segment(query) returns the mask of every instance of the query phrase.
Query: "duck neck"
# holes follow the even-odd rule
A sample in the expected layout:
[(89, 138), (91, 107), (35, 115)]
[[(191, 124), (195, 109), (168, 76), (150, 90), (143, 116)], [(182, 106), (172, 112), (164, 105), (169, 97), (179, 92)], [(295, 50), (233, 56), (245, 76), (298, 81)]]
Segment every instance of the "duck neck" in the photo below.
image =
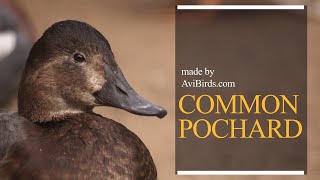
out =
[(41, 80), (41, 77), (37, 76), (38, 75), (25, 76), (25, 72), (21, 81), (18, 96), (18, 111), (19, 115), (24, 117), (29, 120), (35, 122), (41, 122), (60, 121), (65, 119), (65, 117), (90, 111), (92, 111), (92, 108), (84, 108), (83, 106), (69, 103), (65, 100), (61, 96), (57, 87), (52, 83), (47, 80)]

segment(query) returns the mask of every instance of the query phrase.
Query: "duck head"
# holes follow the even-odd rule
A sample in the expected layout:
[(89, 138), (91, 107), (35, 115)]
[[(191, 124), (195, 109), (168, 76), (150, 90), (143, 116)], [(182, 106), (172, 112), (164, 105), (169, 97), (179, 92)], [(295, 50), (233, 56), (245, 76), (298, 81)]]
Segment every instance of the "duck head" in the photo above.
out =
[(155, 105), (146, 100), (136, 93), (134, 89), (130, 86), (116, 62), (110, 46), (107, 40), (101, 33), (91, 26), (82, 22), (69, 20), (56, 23), (46, 30), (42, 36), (34, 45), (30, 52), (21, 81), (18, 98), (18, 111), (20, 115), (35, 122), (42, 122), (49, 121), (77, 113), (91, 112), (95, 106), (110, 106), (122, 109), (138, 115), (164, 117), (167, 113), (165, 109)]

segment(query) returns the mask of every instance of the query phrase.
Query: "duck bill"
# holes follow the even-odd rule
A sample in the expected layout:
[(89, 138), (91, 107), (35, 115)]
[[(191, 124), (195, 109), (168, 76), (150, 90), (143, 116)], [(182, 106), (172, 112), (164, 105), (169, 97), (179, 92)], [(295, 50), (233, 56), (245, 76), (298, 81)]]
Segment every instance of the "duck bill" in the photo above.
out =
[(166, 116), (167, 112), (164, 108), (155, 105), (145, 99), (136, 93), (134, 89), (129, 85), (119, 67), (117, 66), (113, 71), (109, 66), (105, 65), (104, 68), (107, 82), (103, 85), (102, 89), (95, 94), (96, 100), (98, 104), (106, 106), (110, 106), (118, 108), (125, 110), (134, 114), (146, 116), (156, 116), (162, 118)]

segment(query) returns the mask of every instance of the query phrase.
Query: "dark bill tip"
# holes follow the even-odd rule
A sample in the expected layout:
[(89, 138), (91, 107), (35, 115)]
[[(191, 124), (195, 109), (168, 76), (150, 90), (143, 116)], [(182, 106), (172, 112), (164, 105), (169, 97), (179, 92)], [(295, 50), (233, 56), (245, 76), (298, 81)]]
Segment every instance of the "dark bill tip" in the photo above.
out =
[(134, 114), (146, 116), (155, 116), (159, 118), (162, 118), (166, 116), (167, 114), (167, 110), (159, 106), (155, 105), (144, 99), (139, 96), (138, 97), (139, 101), (128, 106), (125, 104), (121, 107), (120, 108), (125, 110)]
[(159, 109), (159, 111), (157, 115), (155, 115), (159, 118), (163, 118), (167, 115), (167, 111), (163, 108), (162, 107), (158, 107)]

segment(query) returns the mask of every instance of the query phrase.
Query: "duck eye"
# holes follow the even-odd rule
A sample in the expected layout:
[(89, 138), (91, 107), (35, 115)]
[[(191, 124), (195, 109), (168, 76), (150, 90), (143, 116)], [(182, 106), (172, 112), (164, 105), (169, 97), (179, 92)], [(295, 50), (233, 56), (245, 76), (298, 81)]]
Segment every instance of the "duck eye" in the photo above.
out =
[(84, 62), (85, 61), (85, 57), (81, 54), (79, 53), (75, 53), (73, 57), (75, 61), (80, 62)]

